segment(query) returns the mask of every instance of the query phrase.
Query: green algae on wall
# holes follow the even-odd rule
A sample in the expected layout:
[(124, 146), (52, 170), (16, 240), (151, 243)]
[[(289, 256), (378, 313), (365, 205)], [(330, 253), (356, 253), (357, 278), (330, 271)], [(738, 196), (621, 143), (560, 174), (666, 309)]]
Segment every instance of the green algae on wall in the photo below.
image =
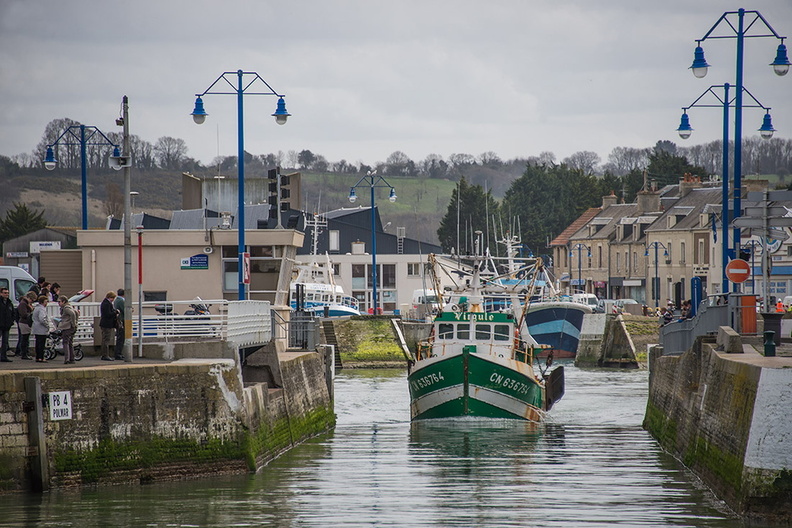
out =
[(339, 347), (342, 363), (389, 361), (404, 362), (404, 355), (394, 335), (391, 319), (386, 317), (362, 317), (336, 322), (334, 326)]

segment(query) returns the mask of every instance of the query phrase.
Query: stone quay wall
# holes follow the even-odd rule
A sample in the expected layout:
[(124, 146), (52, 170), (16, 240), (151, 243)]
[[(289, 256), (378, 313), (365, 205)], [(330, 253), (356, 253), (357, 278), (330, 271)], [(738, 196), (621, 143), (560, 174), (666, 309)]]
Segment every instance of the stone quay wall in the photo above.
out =
[[(278, 367), (281, 386), (276, 388), (265, 382), (244, 386), (239, 366), (233, 359), (187, 359), (165, 364), (115, 364), (111, 367), (9, 371), (0, 374), (0, 490), (44, 489), (92, 484), (132, 483), (208, 476), (214, 474), (254, 471), (288, 448), (335, 425), (335, 420), (322, 357), (315, 353), (285, 354)], [(72, 419), (51, 420), (49, 408), (35, 399), (47, 402), (46, 393), (68, 391), (72, 399)], [(31, 387), (37, 387), (41, 396), (31, 397)]]
[(749, 345), (740, 345), (744, 353), (729, 353), (718, 351), (718, 347), (729, 349), (728, 343), (712, 344), (699, 337), (690, 350), (681, 355), (663, 355), (659, 346), (649, 350), (649, 394), (644, 426), (663, 447), (695, 472), (699, 477), (737, 512), (747, 517), (789, 523), (792, 519), (792, 397), (792, 362), (787, 358), (764, 358)]

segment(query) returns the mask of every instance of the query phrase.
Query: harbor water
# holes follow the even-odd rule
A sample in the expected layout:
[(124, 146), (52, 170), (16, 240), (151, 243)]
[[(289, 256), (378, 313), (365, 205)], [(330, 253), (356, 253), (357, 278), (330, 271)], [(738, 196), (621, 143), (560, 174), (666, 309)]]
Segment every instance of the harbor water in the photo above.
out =
[(0, 495), (0, 526), (17, 527), (307, 527), (366, 526), (421, 527), (636, 527), (739, 527), (744, 525), (679, 462), (663, 452), (641, 426), (647, 398), (647, 372), (639, 371), (582, 370), (566, 362), (566, 396), (552, 410), (546, 423), (535, 425), (509, 420), (436, 420), (410, 424), (406, 373), (402, 370), (342, 371), (336, 378), (335, 392), (338, 421), (335, 430), (289, 451), (256, 474), (141, 486), (121, 486), (50, 492), (42, 495)]

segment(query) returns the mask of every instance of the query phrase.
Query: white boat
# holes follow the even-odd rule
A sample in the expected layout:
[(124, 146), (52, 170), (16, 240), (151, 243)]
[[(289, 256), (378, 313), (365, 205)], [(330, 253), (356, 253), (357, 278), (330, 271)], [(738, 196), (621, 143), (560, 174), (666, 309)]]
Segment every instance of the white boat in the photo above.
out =
[(295, 275), (290, 284), (290, 305), (293, 311), (299, 308), (312, 313), (318, 317), (338, 317), (356, 315), (360, 315), (357, 300), (345, 292), (342, 286), (336, 283), (334, 279), (333, 268), (329, 255), (325, 254), (325, 262), (320, 262), (317, 253), (318, 237), (322, 227), (326, 227), (327, 222), (321, 215), (315, 214), (311, 217), (306, 217), (306, 227), (313, 226), (312, 252), (312, 261), (306, 264), (296, 263), (294, 267)]

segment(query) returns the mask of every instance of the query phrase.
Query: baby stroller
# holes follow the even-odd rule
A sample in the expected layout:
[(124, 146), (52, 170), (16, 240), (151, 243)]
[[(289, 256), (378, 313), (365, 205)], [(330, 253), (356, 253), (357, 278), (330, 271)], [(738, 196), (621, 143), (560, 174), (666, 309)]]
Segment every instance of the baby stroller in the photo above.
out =
[[(49, 333), (46, 340), (45, 345), (44, 357), (48, 360), (52, 360), (56, 358), (58, 354), (63, 355), (63, 352), (58, 350), (62, 347), (62, 333), (60, 330), (56, 330)], [(83, 352), (81, 344), (74, 344), (74, 358), (77, 362), (83, 359)]]

